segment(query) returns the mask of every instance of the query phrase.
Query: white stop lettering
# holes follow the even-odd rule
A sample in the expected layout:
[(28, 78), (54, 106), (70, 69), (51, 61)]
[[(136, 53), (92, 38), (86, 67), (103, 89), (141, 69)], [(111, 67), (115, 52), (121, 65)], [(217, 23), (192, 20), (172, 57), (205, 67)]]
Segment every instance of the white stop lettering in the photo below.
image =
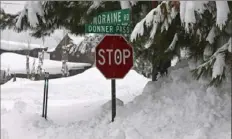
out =
[(120, 50), (118, 49), (116, 49), (114, 53), (114, 58), (116, 65), (120, 65), (120, 64), (122, 61), (122, 54)]

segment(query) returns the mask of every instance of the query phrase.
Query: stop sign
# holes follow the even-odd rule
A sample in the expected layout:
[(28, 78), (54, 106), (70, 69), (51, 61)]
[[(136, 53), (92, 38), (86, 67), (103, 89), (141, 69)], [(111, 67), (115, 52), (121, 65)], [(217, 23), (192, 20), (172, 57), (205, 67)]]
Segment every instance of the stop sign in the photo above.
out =
[(133, 66), (133, 51), (131, 46), (126, 40), (124, 37), (116, 35), (106, 35), (98, 45), (97, 45), (95, 53), (96, 53), (96, 66), (107, 79), (116, 79), (123, 78)]

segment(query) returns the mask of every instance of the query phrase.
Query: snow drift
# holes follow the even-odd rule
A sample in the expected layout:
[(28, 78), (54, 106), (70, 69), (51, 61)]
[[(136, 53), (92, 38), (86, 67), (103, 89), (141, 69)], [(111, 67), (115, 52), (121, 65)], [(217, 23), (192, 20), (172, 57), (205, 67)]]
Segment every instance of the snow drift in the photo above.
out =
[[(56, 138), (69, 139), (84, 138), (81, 136), (75, 136), (76, 130), (81, 128), (81, 124), (96, 117), (100, 114), (102, 114), (101, 107), (104, 103), (111, 99), (111, 95), (110, 80), (106, 80), (102, 74), (95, 68), (91, 68), (81, 74), (67, 78), (55, 79), (49, 81), (48, 116), (48, 120), (45, 120), (41, 117), (44, 81), (17, 80), (16, 82), (8, 82), (1, 86), (1, 122), (1, 139), (16, 139), (20, 138), (29, 139), (35, 139), (40, 138), (46, 139)], [(142, 93), (142, 90), (149, 80), (132, 70), (127, 75), (124, 79), (116, 81), (117, 92), (116, 96), (125, 103), (131, 100), (136, 96)], [(65, 133), (62, 135), (56, 134), (58, 133)], [(121, 101), (119, 105), (123, 105)], [(69, 136), (67, 132), (71, 133)]]
[[(111, 110), (106, 109), (103, 107), (109, 104), (102, 105), (102, 111), (94, 116), (91, 120), (68, 123), (60, 125), (55, 120), (51, 119), (47, 121), (43, 120), (38, 114), (33, 114), (26, 109), (24, 103), (20, 103), (20, 107), (14, 107), (12, 110), (8, 111), (2, 108), (4, 114), (2, 117), (2, 131), (3, 135), (12, 139), (15, 137), (32, 138), (36, 138), (51, 139), (49, 138), (64, 139), (68, 138), (71, 139), (79, 138), (84, 139), (119, 139), (231, 139), (231, 76), (228, 76), (222, 87), (218, 88), (211, 87), (207, 87), (203, 80), (199, 81), (193, 80), (186, 63), (179, 64), (174, 68), (170, 69), (169, 77), (161, 78), (156, 82), (148, 82), (141, 95), (137, 96), (133, 101), (117, 108), (117, 115), (114, 123), (110, 123), (111, 117)], [(100, 74), (92, 71), (97, 70), (93, 68), (78, 76), (69, 78), (70, 81), (76, 78), (83, 78), (80, 76), (88, 75), (89, 79), (83, 80), (83, 85), (88, 80), (89, 85), (87, 85), (90, 92), (94, 92), (91, 85), (94, 83), (97, 86), (95, 92), (104, 90), (99, 90), (100, 86), (107, 85), (99, 78), (103, 77)], [(136, 77), (133, 70), (124, 81), (118, 82), (118, 88), (119, 92), (128, 88), (132, 89), (136, 87), (139, 92), (138, 86), (141, 86), (140, 78)], [(3, 86), (2, 98), (6, 100), (6, 93), (10, 93), (10, 90), (6, 91), (7, 84)], [(19, 127), (21, 127), (19, 133), (14, 130)], [(75, 84), (78, 85), (80, 81), (75, 80)], [(67, 84), (67, 82), (59, 81), (63, 84)], [(70, 105), (71, 109), (75, 109), (73, 105)], [(130, 81), (131, 86), (127, 87)], [(110, 89), (106, 86), (105, 90)], [(12, 83), (11, 87), (15, 88)], [(68, 90), (67, 86), (64, 90)], [(14, 128), (10, 126), (14, 124)], [(58, 83), (58, 80), (53, 81)], [(24, 111), (23, 114), (19, 112)]]
[[(98, 98), (103, 99), (109, 99), (111, 95), (111, 80), (107, 80), (97, 68), (91, 68), (80, 74), (64, 78), (55, 79), (49, 80), (49, 100), (74, 100), (78, 99), (85, 100), (97, 100)], [(10, 81), (3, 85), (1, 87), (2, 98), (7, 99), (21, 99), (23, 95), (23, 100), (30, 100), (37, 101), (39, 97), (41, 100), (43, 93), (44, 81), (19, 80), (15, 82)], [(143, 88), (149, 80), (143, 76), (139, 75), (136, 71), (132, 70), (124, 77), (126, 78), (116, 81), (116, 92), (118, 97), (124, 101), (128, 101), (138, 95), (142, 93)], [(127, 98), (120, 98), (127, 95)], [(8, 95), (13, 94), (15, 95)]]
[(173, 68), (169, 76), (170, 77), (162, 78), (157, 82), (149, 82), (144, 89), (143, 94), (135, 98), (134, 101), (118, 109), (116, 118), (114, 123), (110, 124), (107, 124), (103, 121), (110, 121), (111, 112), (109, 111), (107, 116), (94, 125), (93, 129), (91, 132), (92, 136), (88, 136), (89, 132), (81, 136), (88, 138), (103, 139), (111, 138), (118, 139), (223, 139), (231, 139), (231, 78), (230, 74), (221, 88), (208, 87), (204, 85), (204, 81), (199, 81), (193, 80), (188, 67), (184, 66), (186, 64), (178, 64), (178, 67), (183, 66), (179, 69)]

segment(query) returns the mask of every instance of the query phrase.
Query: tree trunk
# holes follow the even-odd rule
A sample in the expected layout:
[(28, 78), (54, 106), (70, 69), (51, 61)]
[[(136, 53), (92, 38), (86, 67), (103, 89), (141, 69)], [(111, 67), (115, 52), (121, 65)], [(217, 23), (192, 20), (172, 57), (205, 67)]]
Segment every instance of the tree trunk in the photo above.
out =
[(157, 69), (154, 63), (153, 62), (152, 71), (152, 81), (157, 81)]
[(29, 80), (30, 76), (30, 72), (29, 61), (29, 53), (26, 57), (26, 65), (27, 77)]

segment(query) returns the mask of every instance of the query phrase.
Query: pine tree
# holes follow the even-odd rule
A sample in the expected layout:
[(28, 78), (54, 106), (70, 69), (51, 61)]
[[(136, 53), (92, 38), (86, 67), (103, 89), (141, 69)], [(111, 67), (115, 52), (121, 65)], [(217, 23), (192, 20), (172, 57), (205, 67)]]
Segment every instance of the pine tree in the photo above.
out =
[[(144, 48), (152, 47), (153, 42), (164, 42), (159, 40), (159, 34), (163, 34), (163, 31), (168, 31), (172, 29), (171, 25), (173, 21), (180, 17), (181, 24), (175, 24), (176, 28), (175, 35), (173, 35), (173, 40), (170, 45), (166, 52), (168, 53), (176, 51), (177, 53), (173, 55), (178, 55), (178, 51), (180, 51), (180, 48), (186, 48), (190, 52), (188, 58), (191, 59), (193, 58), (197, 61), (202, 61), (202, 64), (197, 67), (193, 70), (194, 76), (198, 79), (208, 75), (212, 77), (210, 85), (219, 85), (225, 75), (225, 69), (229, 66), (226, 66), (227, 61), (232, 61), (229, 58), (228, 60), (231, 43), (231, 39), (229, 40), (231, 36), (226, 28), (231, 28), (230, 21), (231, 23), (231, 14), (227, 17), (230, 12), (229, 5), (231, 9), (231, 3), (226, 1), (222, 2), (193, 2), (183, 1), (179, 2), (175, 2), (175, 4), (172, 2), (162, 2), (154, 9), (149, 12), (146, 17), (139, 22), (134, 29), (131, 35), (131, 39), (132, 41), (136, 39), (138, 35), (143, 36), (147, 36), (143, 34), (148, 34), (145, 27), (153, 26), (150, 32), (150, 36)], [(164, 48), (157, 48), (157, 57), (163, 56), (162, 49)]]
[[(172, 40), (174, 35), (175, 37), (175, 33), (177, 30), (178, 24), (180, 24), (176, 18), (175, 17), (177, 14), (174, 12), (171, 13), (171, 10), (168, 4), (170, 3), (166, 2), (163, 2), (155, 8), (144, 17), (135, 27), (131, 35), (131, 41), (134, 42), (134, 46), (135, 48), (139, 46), (139, 52), (138, 56), (140, 56), (141, 61), (136, 58), (139, 63), (135, 65), (142, 66), (139, 64), (146, 59), (146, 66), (149, 65), (149, 67), (148, 68), (142, 67), (139, 69), (149, 69), (145, 71), (147, 75), (152, 78), (153, 81), (157, 80), (157, 75), (159, 74), (163, 75), (167, 72), (167, 68), (170, 66), (172, 57), (178, 54), (174, 51), (166, 53), (165, 52), (169, 45), (173, 40)], [(154, 15), (152, 14), (157, 14), (157, 16), (151, 17)], [(152, 17), (154, 20), (155, 21), (152, 21)], [(135, 41), (133, 40), (138, 39)], [(139, 37), (136, 36), (139, 35)], [(174, 21), (169, 21), (172, 20)]]

